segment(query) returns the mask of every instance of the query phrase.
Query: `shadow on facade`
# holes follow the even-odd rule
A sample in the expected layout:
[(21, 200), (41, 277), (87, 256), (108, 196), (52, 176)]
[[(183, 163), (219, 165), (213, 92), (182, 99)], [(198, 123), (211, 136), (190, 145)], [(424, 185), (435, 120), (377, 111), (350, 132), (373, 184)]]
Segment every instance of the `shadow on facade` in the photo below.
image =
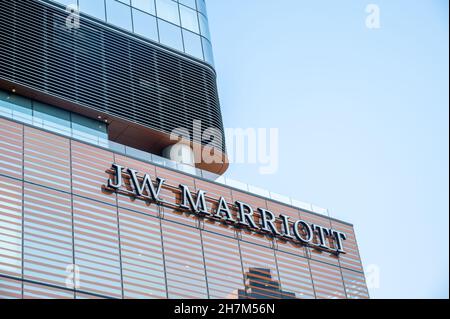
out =
[(238, 299), (296, 299), (295, 293), (293, 293), (281, 290), (279, 282), (273, 279), (271, 273), (270, 269), (260, 268), (250, 268), (248, 272), (245, 275), (245, 290), (240, 289), (238, 292)]

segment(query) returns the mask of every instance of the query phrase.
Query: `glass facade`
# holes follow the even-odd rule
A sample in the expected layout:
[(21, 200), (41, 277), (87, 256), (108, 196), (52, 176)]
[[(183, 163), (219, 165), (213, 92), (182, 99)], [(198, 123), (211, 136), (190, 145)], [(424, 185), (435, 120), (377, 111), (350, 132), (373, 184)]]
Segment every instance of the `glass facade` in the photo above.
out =
[[(32, 122), (35, 115), (39, 121), (56, 116), (59, 129), (72, 121), (70, 117), (52, 112), (43, 112), (32, 103), (31, 108), (24, 107), (25, 111), (7, 108), (8, 118), (0, 117), (0, 298), (274, 298), (369, 298), (353, 228), (349, 224), (308, 211), (281, 204), (272, 200), (177, 171), (148, 163), (65, 136), (45, 131), (26, 122), (21, 123), (13, 116), (22, 116)], [(212, 207), (215, 197), (222, 196), (229, 202), (238, 200), (279, 213), (332, 227), (346, 232), (348, 237), (345, 243), (347, 253), (339, 255), (226, 225), (220, 222), (200, 219), (195, 215), (178, 210), (175, 205), (179, 199), (178, 187), (181, 183), (189, 186), (192, 191), (202, 189), (208, 193), (207, 204)], [(131, 197), (127, 194), (110, 192), (103, 188), (110, 176), (108, 170), (114, 162), (168, 180), (161, 193), (167, 203), (159, 205)], [(2, 113), (7, 102), (2, 99)]]
[(187, 54), (210, 64), (214, 64), (205, 0), (88, 0), (52, 0), (63, 5), (76, 5), (81, 12), (90, 16), (146, 38)]
[(88, 118), (75, 113), (69, 112), (53, 106), (35, 101), (1, 90), (0, 91), (0, 116), (11, 119), (66, 136), (71, 137), (97, 145), (105, 147), (108, 147), (108, 136), (106, 123)]

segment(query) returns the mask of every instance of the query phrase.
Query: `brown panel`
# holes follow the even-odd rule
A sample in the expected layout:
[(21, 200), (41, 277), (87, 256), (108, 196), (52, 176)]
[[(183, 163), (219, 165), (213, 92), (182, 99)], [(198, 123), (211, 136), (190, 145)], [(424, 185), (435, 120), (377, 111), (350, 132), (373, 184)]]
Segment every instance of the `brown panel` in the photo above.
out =
[(257, 298), (263, 298), (280, 299), (282, 296), (275, 257), (273, 249), (268, 248), (244, 242), (240, 242), (241, 253), (244, 270), (246, 289), (248, 298), (252, 299)]
[(242, 267), (239, 252), (239, 246), (237, 240), (215, 234), (208, 232), (202, 232), (203, 242), (205, 254), (205, 260), (210, 298), (215, 299), (238, 299), (238, 289), (244, 289), (244, 277), (242, 271)]
[(278, 251), (289, 252), (287, 253), (294, 254), (299, 256), (306, 257), (307, 255), (306, 248), (305, 246), (294, 241), (288, 240), (284, 240), (280, 238), (276, 238), (276, 244), (275, 249)]
[(363, 272), (363, 269), (356, 239), (354, 230), (352, 226), (337, 222), (338, 221), (332, 221), (332, 227), (337, 230), (344, 232), (347, 236), (347, 240), (343, 241), (344, 249), (346, 253), (339, 256), (340, 266), (346, 268), (351, 269), (356, 271)]
[(207, 291), (200, 233), (197, 229), (172, 223), (168, 221), (162, 220), (163, 238), (167, 280), (169, 299), (202, 299), (207, 298)]
[[(326, 250), (320, 250), (313, 247), (307, 247), (307, 251), (309, 252), (311, 258), (315, 260), (326, 262), (334, 265), (338, 265), (339, 261), (337, 255), (333, 252)], [(301, 218), (307, 222), (311, 224), (316, 224), (320, 226), (330, 228), (332, 227), (331, 222), (329, 218), (325, 216), (321, 216), (303, 211), (301, 211)], [(326, 238), (327, 245), (334, 249), (333, 239), (329, 238)], [(317, 244), (319, 241), (317, 232), (314, 237), (313, 243)]]
[(282, 297), (286, 298), (290, 297), (289, 293), (295, 293), (295, 298), (304, 299), (311, 299), (315, 298), (309, 266), (309, 263), (307, 259), (282, 252), (276, 252), (277, 262), (280, 275), (281, 286), (284, 292)]
[(226, 236), (233, 238), (239, 238), (239, 236), (240, 230), (239, 230), (235, 227), (233, 225), (227, 224), (221, 221), (217, 221), (208, 219), (204, 219), (200, 224), (202, 229), (207, 231), (216, 233), (221, 235)]
[(166, 290), (160, 223), (159, 219), (149, 216), (121, 209), (119, 213), (120, 224), (123, 282), (125, 298), (144, 298), (148, 299), (161, 298), (166, 298), (167, 295)]
[(65, 191), (70, 192), (71, 179), (70, 172), (70, 143), (68, 139), (36, 129), (25, 127), (25, 151), (24, 158), (25, 180), (45, 186)]
[(122, 296), (120, 264), (120, 258), (118, 234), (118, 218), (116, 208), (108, 205), (74, 196), (73, 201), (75, 256), (75, 264), (79, 267), (80, 273), (80, 285), (79, 290), (101, 295), (119, 298)]
[(64, 290), (46, 286), (28, 283), (24, 283), (23, 294), (24, 299), (74, 299), (74, 292), (72, 291)]
[(217, 200), (221, 197), (224, 197), (229, 204), (233, 204), (233, 200), (232, 193), (230, 188), (213, 183), (204, 181), (196, 178), (195, 182), (196, 188), (199, 189), (203, 190), (207, 193), (207, 197), (211, 197), (212, 199)]
[(24, 193), (24, 278), (29, 280), (41, 282), (65, 288), (67, 278), (70, 273), (68, 267), (73, 264), (72, 210), (71, 207), (71, 195), (30, 184), (25, 184)]
[(357, 272), (349, 270), (342, 269), (344, 279), (345, 287), (347, 294), (347, 298), (352, 299), (368, 299), (369, 295), (365, 279), (364, 273)]
[[(249, 205), (253, 208), (254, 212), (254, 221), (258, 227), (261, 223), (257, 209), (260, 208), (267, 209), (267, 203), (265, 199), (234, 190), (232, 192), (233, 202), (240, 201), (245, 203)], [(274, 239), (273, 236), (263, 234), (259, 232), (252, 230), (248, 230), (247, 228), (243, 228), (240, 232), (243, 240), (250, 242), (268, 247), (273, 247), (274, 243)], [(237, 215), (237, 211), (235, 214)]]
[(340, 268), (332, 265), (311, 260), (310, 262), (313, 281), (317, 298), (320, 299), (342, 299), (346, 298)]
[(165, 185), (161, 191), (161, 196), (171, 207), (163, 207), (161, 211), (164, 219), (178, 222), (179, 223), (198, 227), (199, 223), (197, 216), (191, 212), (178, 209), (179, 205), (181, 202), (181, 192), (179, 186), (181, 184), (188, 186), (190, 190), (193, 194), (194, 200), (196, 191), (194, 178), (188, 175), (172, 171), (164, 168), (156, 167), (156, 176), (166, 179)]
[(23, 170), (22, 166), (23, 154), (23, 125), (18, 124), (4, 119), (0, 118), (0, 173), (12, 177), (21, 179)]
[[(289, 218), (291, 229), (295, 221), (300, 220), (300, 212), (298, 209), (277, 203), (267, 200), (267, 206), (268, 210), (272, 212), (277, 217), (282, 214), (290, 217)], [(306, 250), (305, 246), (300, 244), (296, 241), (289, 240), (285, 240), (281, 238), (275, 238), (277, 251), (278, 250), (292, 253), (297, 255), (306, 256)], [(277, 226), (280, 231), (283, 228), (281, 219), (277, 218)], [(292, 229), (291, 233), (292, 234)]]
[[(124, 189), (131, 193), (131, 195), (125, 194), (118, 194), (118, 206), (127, 209), (137, 211), (154, 216), (159, 216), (159, 210), (156, 204), (151, 201), (147, 200), (143, 200), (142, 198), (137, 198), (133, 195), (135, 191), (128, 174), (125, 174), (123, 180), (124, 184)], [(139, 161), (115, 154), (115, 163), (124, 167), (124, 171), (128, 168), (134, 169), (138, 172), (138, 176), (142, 177), (145, 173), (151, 176), (152, 181), (156, 180), (155, 166), (150, 164)]]
[(0, 259), (0, 274), (4, 274), (20, 278), (22, 273), (22, 182), (12, 179), (0, 176)]
[(295, 221), (299, 219), (300, 217), (300, 210), (295, 208), (284, 205), (267, 200), (267, 209), (275, 214), (275, 216), (279, 216), (281, 214), (289, 216), (291, 221)]
[[(229, 206), (230, 211), (233, 216), (234, 220), (237, 220), (237, 212), (232, 208), (234, 207), (233, 202), (231, 191), (229, 188), (212, 183), (208, 182), (199, 179), (195, 179), (196, 188), (202, 190), (206, 192), (206, 198), (207, 204), (209, 211), (213, 214), (217, 211), (217, 207), (220, 197), (224, 197), (227, 202)], [(201, 222), (203, 229), (207, 230), (228, 236), (232, 237), (236, 237), (236, 228), (228, 224), (223, 221), (217, 221), (209, 219), (205, 219)]]
[(77, 299), (93, 299), (91, 300), (100, 299), (107, 299), (105, 298), (94, 295), (81, 293), (80, 292), (76, 292), (75, 297)]
[(112, 204), (116, 204), (116, 194), (103, 190), (102, 186), (107, 184), (107, 182), (110, 177), (106, 171), (111, 168), (114, 161), (113, 153), (100, 149), (96, 147), (73, 141), (72, 144), (72, 165), (73, 187), (73, 193), (82, 196), (101, 201)]
[[(187, 175), (162, 168), (156, 166), (156, 174), (158, 177), (166, 179), (166, 184), (161, 191), (161, 196), (165, 202), (169, 203), (173, 208), (178, 207), (181, 201), (181, 192), (178, 185), (182, 184), (186, 185), (190, 188), (191, 192), (196, 192), (195, 186), (195, 182), (193, 177)], [(193, 214), (176, 209), (164, 208), (163, 213), (165, 219), (179, 222), (185, 224), (194, 225), (198, 225), (198, 218)]]
[(3, 299), (22, 299), (22, 281), (18, 280), (9, 279), (9, 278), (0, 277), (0, 300)]

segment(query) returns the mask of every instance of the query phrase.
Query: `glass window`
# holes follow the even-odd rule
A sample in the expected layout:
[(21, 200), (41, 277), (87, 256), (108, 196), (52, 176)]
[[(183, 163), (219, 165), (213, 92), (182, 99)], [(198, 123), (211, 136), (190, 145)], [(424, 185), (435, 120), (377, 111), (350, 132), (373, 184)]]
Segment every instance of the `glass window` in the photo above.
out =
[(157, 23), (156, 18), (139, 10), (133, 9), (133, 22), (134, 32), (138, 34), (153, 40), (158, 41)]
[(76, 5), (77, 3), (77, 1), (75, 0), (54, 0), (54, 1), (62, 4), (66, 6), (71, 5)]
[(179, 4), (180, 3), (186, 6), (190, 7), (194, 9), (196, 9), (196, 0), (179, 0)]
[(0, 115), (12, 118), (12, 104), (8, 102), (9, 98), (9, 94), (7, 92), (1, 91), (0, 92)]
[(100, 141), (107, 141), (108, 138), (107, 133), (107, 128), (105, 124), (98, 121), (81, 116), (76, 114), (72, 114), (72, 133), (74, 138), (92, 143), (96, 143)]
[(155, 15), (155, 9), (154, 0), (132, 0), (132, 6), (136, 8), (151, 14)]
[(169, 46), (178, 50), (183, 51), (183, 47), (181, 30), (180, 28), (176, 26), (159, 19), (158, 20), (159, 29), (160, 37), (160, 41), (161, 43)]
[(206, 16), (207, 16), (207, 13), (205, 0), (197, 0), (197, 10)]
[(214, 65), (214, 59), (213, 55), (212, 46), (210, 42), (204, 38), (202, 38), (203, 49), (204, 53), (205, 61), (211, 64), (212, 65)]
[(80, 11), (105, 21), (105, 13), (104, 0), (79, 0), (79, 3)]
[(33, 123), (35, 125), (51, 131), (70, 136), (71, 130), (70, 117), (70, 113), (62, 109), (51, 106), (37, 102), (34, 102)]
[(0, 114), (7, 116), (21, 122), (27, 123), (31, 124), (32, 120), (32, 106), (30, 100), (4, 91), (0, 91)]
[(203, 52), (202, 48), (201, 37), (198, 35), (194, 33), (190, 32), (186, 30), (183, 30), (183, 34), (185, 51), (186, 53), (203, 60)]
[(211, 40), (211, 38), (210, 34), (208, 20), (201, 14), (197, 16), (199, 16), (200, 26), (201, 34), (208, 39)]
[(130, 7), (122, 3), (115, 0), (107, 0), (107, 21), (117, 26), (127, 30), (132, 31), (131, 12)]
[(199, 33), (199, 26), (198, 22), (197, 13), (196, 11), (191, 9), (184, 6), (180, 6), (180, 9), (182, 26), (187, 29), (196, 33)]
[(178, 8), (178, 4), (175, 2), (171, 0), (156, 0), (157, 8), (157, 13), (158, 17), (173, 23), (177, 25), (180, 25), (180, 21)]

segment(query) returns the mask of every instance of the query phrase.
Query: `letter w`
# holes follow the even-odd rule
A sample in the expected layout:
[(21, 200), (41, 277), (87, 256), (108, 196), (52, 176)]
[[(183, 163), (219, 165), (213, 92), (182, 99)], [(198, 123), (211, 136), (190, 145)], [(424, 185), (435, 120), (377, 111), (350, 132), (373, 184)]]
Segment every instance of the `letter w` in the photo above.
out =
[(137, 171), (128, 168), (128, 172), (131, 178), (135, 191), (138, 196), (144, 196), (144, 192), (147, 191), (147, 194), (151, 196), (153, 200), (157, 202), (161, 202), (160, 193), (163, 185), (166, 179), (161, 178), (157, 178), (157, 185), (156, 189), (149, 175), (145, 174), (143, 178), (142, 184), (140, 183), (137, 175)]

